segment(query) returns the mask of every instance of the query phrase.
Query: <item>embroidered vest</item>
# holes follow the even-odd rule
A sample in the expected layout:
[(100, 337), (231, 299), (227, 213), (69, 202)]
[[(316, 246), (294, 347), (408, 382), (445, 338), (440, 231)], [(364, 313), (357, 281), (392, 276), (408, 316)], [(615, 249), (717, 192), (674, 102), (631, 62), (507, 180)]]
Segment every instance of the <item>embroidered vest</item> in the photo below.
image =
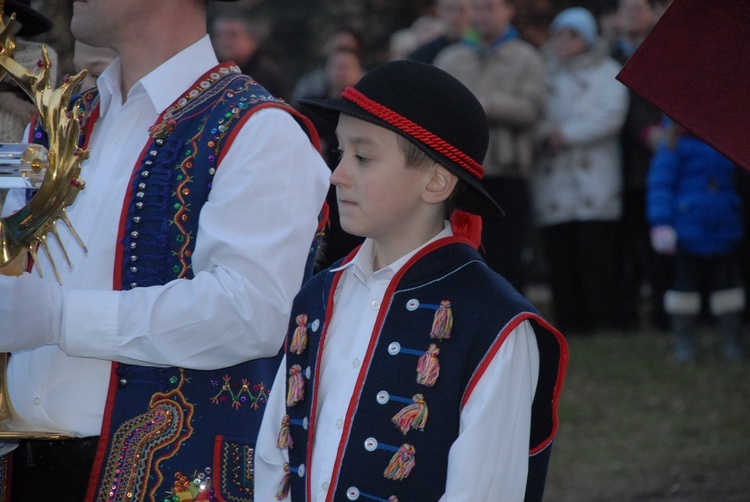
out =
[[(267, 398), (281, 356), (250, 361), (217, 371), (146, 367), (114, 363), (97, 459), (92, 473), (87, 500), (106, 501), (174, 501), (213, 500), (252, 501), (254, 488), (253, 470), (254, 446)], [(220, 157), (231, 143), (233, 130), (257, 110), (267, 107), (283, 108), (293, 115), (316, 143), (318, 138), (306, 119), (273, 96), (235, 66), (220, 65), (205, 74), (182, 97), (172, 104), (149, 130), (151, 138), (134, 169), (123, 212), (115, 273), (115, 290), (166, 284), (173, 279), (192, 279), (191, 257), (194, 249), (200, 211), (208, 197)], [(83, 95), (80, 104), (84, 110), (81, 143), (84, 147), (98, 114), (98, 94), (95, 88)], [(321, 236), (319, 231), (308, 254), (306, 272), (309, 276)], [(45, 133), (37, 128), (34, 138), (43, 142)]]
[[(538, 340), (541, 360), (540, 379), (533, 406), (532, 436), (529, 441), (532, 457), (549, 446), (556, 429), (557, 398), (567, 359), (567, 349), (561, 335), (542, 320), (530, 304), (497, 275), (490, 272), (472, 247), (446, 238), (419, 252), (394, 278), (385, 294), (342, 432), (345, 443), (339, 446), (327, 500), (437, 501), (445, 490), (449, 449), (459, 433), (460, 411), (481, 374), (481, 369), (497, 351), (509, 333), (524, 320), (531, 320)], [(280, 493), (290, 488), (293, 501), (312, 500), (306, 473), (312, 454), (309, 445), (313, 441), (317, 401), (318, 369), (331, 311), (331, 296), (342, 273), (325, 271), (306, 284), (293, 307), (286, 345), (287, 369), (287, 414), (279, 430), (278, 447), (288, 447), (290, 462)], [(536, 477), (533, 483), (544, 483), (547, 465), (535, 466), (532, 459), (530, 474), (542, 466), (545, 476)], [(487, 305), (487, 297), (503, 300)]]

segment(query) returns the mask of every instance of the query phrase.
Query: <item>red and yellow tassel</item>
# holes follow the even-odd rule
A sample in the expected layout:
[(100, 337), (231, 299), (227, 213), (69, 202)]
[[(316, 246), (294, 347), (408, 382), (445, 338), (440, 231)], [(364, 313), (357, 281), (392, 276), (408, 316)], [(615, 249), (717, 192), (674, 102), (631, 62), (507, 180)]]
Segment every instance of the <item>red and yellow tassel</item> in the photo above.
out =
[(408, 477), (415, 464), (415, 447), (409, 444), (403, 444), (393, 456), (389, 464), (384, 472), (384, 476), (388, 479), (397, 480), (402, 480)]
[(417, 367), (417, 376), (416, 380), (418, 384), (424, 385), (430, 387), (434, 386), (439, 375), (440, 369), (439, 361), (437, 357), (440, 351), (436, 344), (431, 344), (426, 352), (419, 359)]
[(417, 394), (412, 397), (414, 403), (406, 406), (392, 418), (392, 422), (399, 428), (405, 436), (410, 428), (421, 430), (425, 427), (428, 416), (428, 408), (425, 400), (422, 394)]
[(275, 496), (277, 500), (281, 501), (288, 497), (290, 492), (290, 471), (289, 466), (286, 462), (283, 467), (284, 471), (284, 474), (279, 484), (279, 486)]
[(302, 354), (306, 348), (307, 344), (307, 322), (308, 318), (306, 314), (299, 314), (296, 318), (297, 327), (295, 328), (290, 347), (290, 351), (296, 354)]
[(277, 447), (281, 449), (293, 447), (293, 440), (290, 433), (290, 418), (288, 414), (287, 414), (282, 418), (281, 427), (277, 437)]
[(452, 310), (450, 301), (444, 299), (436, 311), (430, 335), (433, 338), (441, 340), (450, 338), (453, 321)]
[(299, 402), (304, 398), (304, 379), (301, 366), (297, 364), (292, 366), (289, 371), (288, 388), (288, 394), (286, 403), (288, 407), (296, 405)]

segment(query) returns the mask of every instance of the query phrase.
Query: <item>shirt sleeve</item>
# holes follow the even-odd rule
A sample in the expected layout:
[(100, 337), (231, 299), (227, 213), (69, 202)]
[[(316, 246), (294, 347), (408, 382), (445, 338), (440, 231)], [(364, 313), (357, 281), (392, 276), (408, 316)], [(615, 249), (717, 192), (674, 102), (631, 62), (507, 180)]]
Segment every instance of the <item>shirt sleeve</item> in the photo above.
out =
[(275, 355), (281, 346), (292, 301), (301, 285), (305, 263), (318, 223), (318, 216), (327, 192), (330, 171), (307, 137), (289, 113), (276, 109), (258, 111), (244, 125), (219, 165), (208, 200), (201, 210), (192, 263), (195, 276), (192, 280), (175, 280), (165, 285), (121, 291), (65, 290), (60, 346), (68, 355), (104, 359), (144, 365), (165, 365), (199, 369), (227, 367), (249, 359)]
[(461, 413), (459, 435), (449, 451), (446, 492), (439, 502), (449, 502), (489, 500), (507, 502), (523, 500), (528, 472), (531, 408), (539, 374), (539, 352), (534, 332), (529, 322), (525, 321), (511, 332), (481, 377)]
[[(286, 449), (281, 449), (276, 446), (278, 434), (283, 417), (286, 411), (285, 403), (286, 383), (286, 357), (284, 356), (274, 381), (266, 406), (256, 445), (255, 472), (255, 500), (262, 501), (271, 501), (276, 500), (276, 494), (284, 475), (283, 465), (288, 462), (288, 453)], [(288, 501), (290, 497), (286, 497), (283, 501)]]

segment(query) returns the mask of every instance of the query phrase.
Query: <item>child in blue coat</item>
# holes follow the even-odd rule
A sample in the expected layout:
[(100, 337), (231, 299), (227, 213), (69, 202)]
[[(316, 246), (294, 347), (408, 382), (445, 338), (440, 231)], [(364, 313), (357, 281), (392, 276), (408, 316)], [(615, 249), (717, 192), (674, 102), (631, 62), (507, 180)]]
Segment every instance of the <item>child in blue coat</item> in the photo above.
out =
[(677, 339), (675, 357), (678, 362), (692, 362), (697, 357), (692, 335), (701, 307), (701, 291), (708, 290), (710, 311), (717, 317), (722, 344), (722, 356), (728, 360), (742, 359), (744, 351), (740, 336), (745, 299), (744, 289), (741, 280), (738, 246), (743, 236), (742, 213), (742, 202), (735, 189), (734, 180), (736, 167), (733, 163), (702, 141), (688, 133), (674, 123), (666, 121), (666, 138), (653, 157), (648, 177), (647, 212), (650, 224), (652, 245), (657, 252), (674, 255), (675, 279), (673, 287), (665, 296), (665, 310), (670, 314)]

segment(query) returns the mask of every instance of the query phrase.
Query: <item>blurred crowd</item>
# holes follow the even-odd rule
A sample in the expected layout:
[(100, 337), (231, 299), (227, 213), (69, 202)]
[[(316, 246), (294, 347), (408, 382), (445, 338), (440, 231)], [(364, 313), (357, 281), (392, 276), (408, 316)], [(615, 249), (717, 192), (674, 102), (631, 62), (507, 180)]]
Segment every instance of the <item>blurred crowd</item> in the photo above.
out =
[[(680, 184), (691, 168), (683, 166), (693, 154), (680, 154), (686, 131), (679, 134), (658, 109), (626, 88), (614, 78), (670, 4), (671, 0), (592, 0), (583, 6), (546, 0), (435, 0), (408, 27), (392, 32), (387, 53), (388, 59), (413, 59), (433, 64), (451, 73), (469, 87), (483, 105), (491, 127), (490, 149), (484, 163), (486, 188), (505, 210), (504, 218), (484, 219), (483, 250), (487, 263), (523, 292), (541, 283), (552, 293), (549, 307), (557, 325), (567, 334), (586, 334), (609, 330), (657, 329), (678, 331), (688, 316), (690, 332), (697, 319), (714, 319), (736, 333), (746, 317), (744, 286), (750, 273), (746, 209), (741, 203), (750, 190), (746, 172), (730, 164), (720, 175), (707, 174), (692, 187), (706, 193), (687, 199)], [(353, 25), (338, 25), (324, 33), (318, 52), (317, 68), (292, 79), (266, 49), (273, 44), (267, 25), (249, 17), (221, 14), (210, 19), (209, 30), (219, 60), (233, 60), (248, 75), (294, 106), (303, 98), (337, 97), (344, 88), (354, 85), (378, 57)], [(726, 241), (720, 249), (696, 249), (682, 246), (696, 236), (687, 236), (680, 218), (694, 206), (721, 198), (737, 223), (726, 235), (715, 237), (717, 213), (705, 210), (695, 230), (699, 240)], [(32, 109), (19, 101), (17, 93), (4, 84), (0, 98), (5, 103), (0, 121), (3, 142), (17, 141)], [(331, 225), (319, 264), (324, 267), (353, 249), (361, 240), (343, 233), (337, 223), (335, 192), (330, 191)], [(112, 55), (77, 44), (75, 69), (88, 68), (95, 76)], [(335, 133), (315, 116), (310, 116), (321, 136), (324, 156), (331, 169), (337, 163)], [(655, 196), (653, 191), (664, 189), (664, 177), (652, 172), (668, 155), (676, 174), (670, 185), (676, 193)], [(22, 48), (39, 49), (19, 33)], [(658, 210), (655, 203), (672, 205)]]

